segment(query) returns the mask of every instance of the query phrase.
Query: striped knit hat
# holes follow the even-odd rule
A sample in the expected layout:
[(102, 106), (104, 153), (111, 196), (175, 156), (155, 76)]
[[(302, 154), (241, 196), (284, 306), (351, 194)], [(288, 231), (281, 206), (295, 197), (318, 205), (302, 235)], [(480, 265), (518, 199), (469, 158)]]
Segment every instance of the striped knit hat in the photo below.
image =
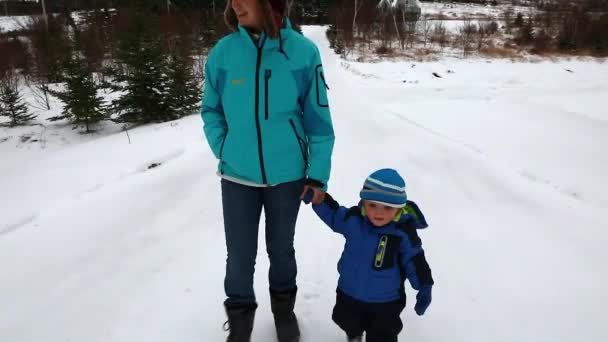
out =
[(405, 189), (406, 185), (404, 180), (395, 169), (382, 169), (372, 173), (366, 180), (360, 193), (360, 199), (365, 200), (372, 201), (392, 207), (401, 208), (407, 204), (407, 197)]

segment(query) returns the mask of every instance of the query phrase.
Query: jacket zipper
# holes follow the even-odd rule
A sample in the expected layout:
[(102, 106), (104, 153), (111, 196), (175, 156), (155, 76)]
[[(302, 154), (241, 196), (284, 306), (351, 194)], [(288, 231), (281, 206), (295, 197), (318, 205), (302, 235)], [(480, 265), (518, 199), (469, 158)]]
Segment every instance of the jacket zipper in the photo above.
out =
[(258, 148), (260, 167), (262, 176), (262, 180), (263, 184), (267, 184), (267, 179), (263, 155), (262, 140), (260, 123), (259, 112), (259, 107), (260, 75), (260, 69), (261, 63), (262, 51), (265, 41), (265, 36), (260, 45), (256, 44), (257, 50), (256, 77), (255, 100), (255, 117), (257, 134), (258, 144)]
[(269, 79), (271, 78), (272, 72), (270, 69), (266, 69), (265, 72), (265, 119), (268, 120), (269, 116)]
[(303, 159), (305, 164), (308, 164), (308, 160), (307, 155), (305, 151), (305, 142), (300, 137), (297, 132), (293, 119), (289, 119), (290, 124), (293, 130), (295, 136), (298, 142), (302, 156)]

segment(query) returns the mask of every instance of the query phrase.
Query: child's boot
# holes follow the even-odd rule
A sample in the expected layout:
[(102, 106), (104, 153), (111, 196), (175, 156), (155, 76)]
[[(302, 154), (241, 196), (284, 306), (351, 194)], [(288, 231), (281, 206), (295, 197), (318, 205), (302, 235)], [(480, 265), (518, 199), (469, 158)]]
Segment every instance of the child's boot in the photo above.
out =
[(293, 289), (283, 292), (277, 292), (270, 289), (271, 303), (271, 307), (274, 317), (275, 324), (278, 340), (280, 342), (298, 342), (300, 338), (300, 332), (298, 322), (294, 312), (295, 303), (297, 291), (297, 287)]

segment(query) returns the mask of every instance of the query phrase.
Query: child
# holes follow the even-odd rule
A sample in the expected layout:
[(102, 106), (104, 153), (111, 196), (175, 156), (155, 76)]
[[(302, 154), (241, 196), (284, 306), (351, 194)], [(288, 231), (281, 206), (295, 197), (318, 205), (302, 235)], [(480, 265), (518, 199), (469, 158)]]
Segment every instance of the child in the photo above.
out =
[(343, 252), (338, 264), (339, 277), (336, 302), (332, 317), (333, 321), (346, 332), (349, 341), (361, 341), (363, 333), (367, 333), (366, 342), (396, 342), (403, 325), (399, 316), (405, 305), (404, 281), (408, 278), (413, 288), (418, 291), (415, 310), (418, 315), (423, 315), (431, 301), (431, 290), (434, 282), (416, 230), (428, 227), (425, 219), (415, 203), (407, 200), (404, 179), (394, 169), (381, 169), (371, 174), (366, 180), (360, 194), (361, 201), (358, 206), (350, 208), (341, 207), (329, 194), (325, 194), (323, 202), (313, 206), (314, 211), (332, 230), (343, 235), (346, 240)]

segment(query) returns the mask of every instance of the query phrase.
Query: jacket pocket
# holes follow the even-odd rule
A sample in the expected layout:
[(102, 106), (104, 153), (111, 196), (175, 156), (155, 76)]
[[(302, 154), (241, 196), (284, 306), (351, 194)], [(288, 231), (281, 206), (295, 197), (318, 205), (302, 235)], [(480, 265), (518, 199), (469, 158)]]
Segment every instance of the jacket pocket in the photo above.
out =
[(323, 68), (321, 64), (320, 64), (315, 67), (316, 98), (317, 100), (317, 105), (320, 107), (329, 107), (328, 103), (326, 90), (329, 90), (329, 87), (326, 82), (324, 73)]
[(219, 159), (222, 160), (223, 156), (223, 152), (225, 143), (227, 139), (227, 134), (225, 135), (220, 148), (219, 155)]
[(265, 119), (268, 120), (269, 116), (269, 81), (272, 75), (272, 70), (270, 69), (266, 69), (265, 72)]
[(228, 131), (227, 131), (222, 142), (219, 153), (219, 157), (220, 173), (223, 174), (224, 156), (224, 149), (228, 136)]
[(289, 122), (292, 128), (294, 135), (297, 140), (298, 144), (300, 148), (301, 154), (304, 161), (305, 165), (308, 165), (308, 159), (307, 146), (306, 141), (302, 138), (300, 136), (297, 131), (296, 126), (293, 119), (289, 119)]

